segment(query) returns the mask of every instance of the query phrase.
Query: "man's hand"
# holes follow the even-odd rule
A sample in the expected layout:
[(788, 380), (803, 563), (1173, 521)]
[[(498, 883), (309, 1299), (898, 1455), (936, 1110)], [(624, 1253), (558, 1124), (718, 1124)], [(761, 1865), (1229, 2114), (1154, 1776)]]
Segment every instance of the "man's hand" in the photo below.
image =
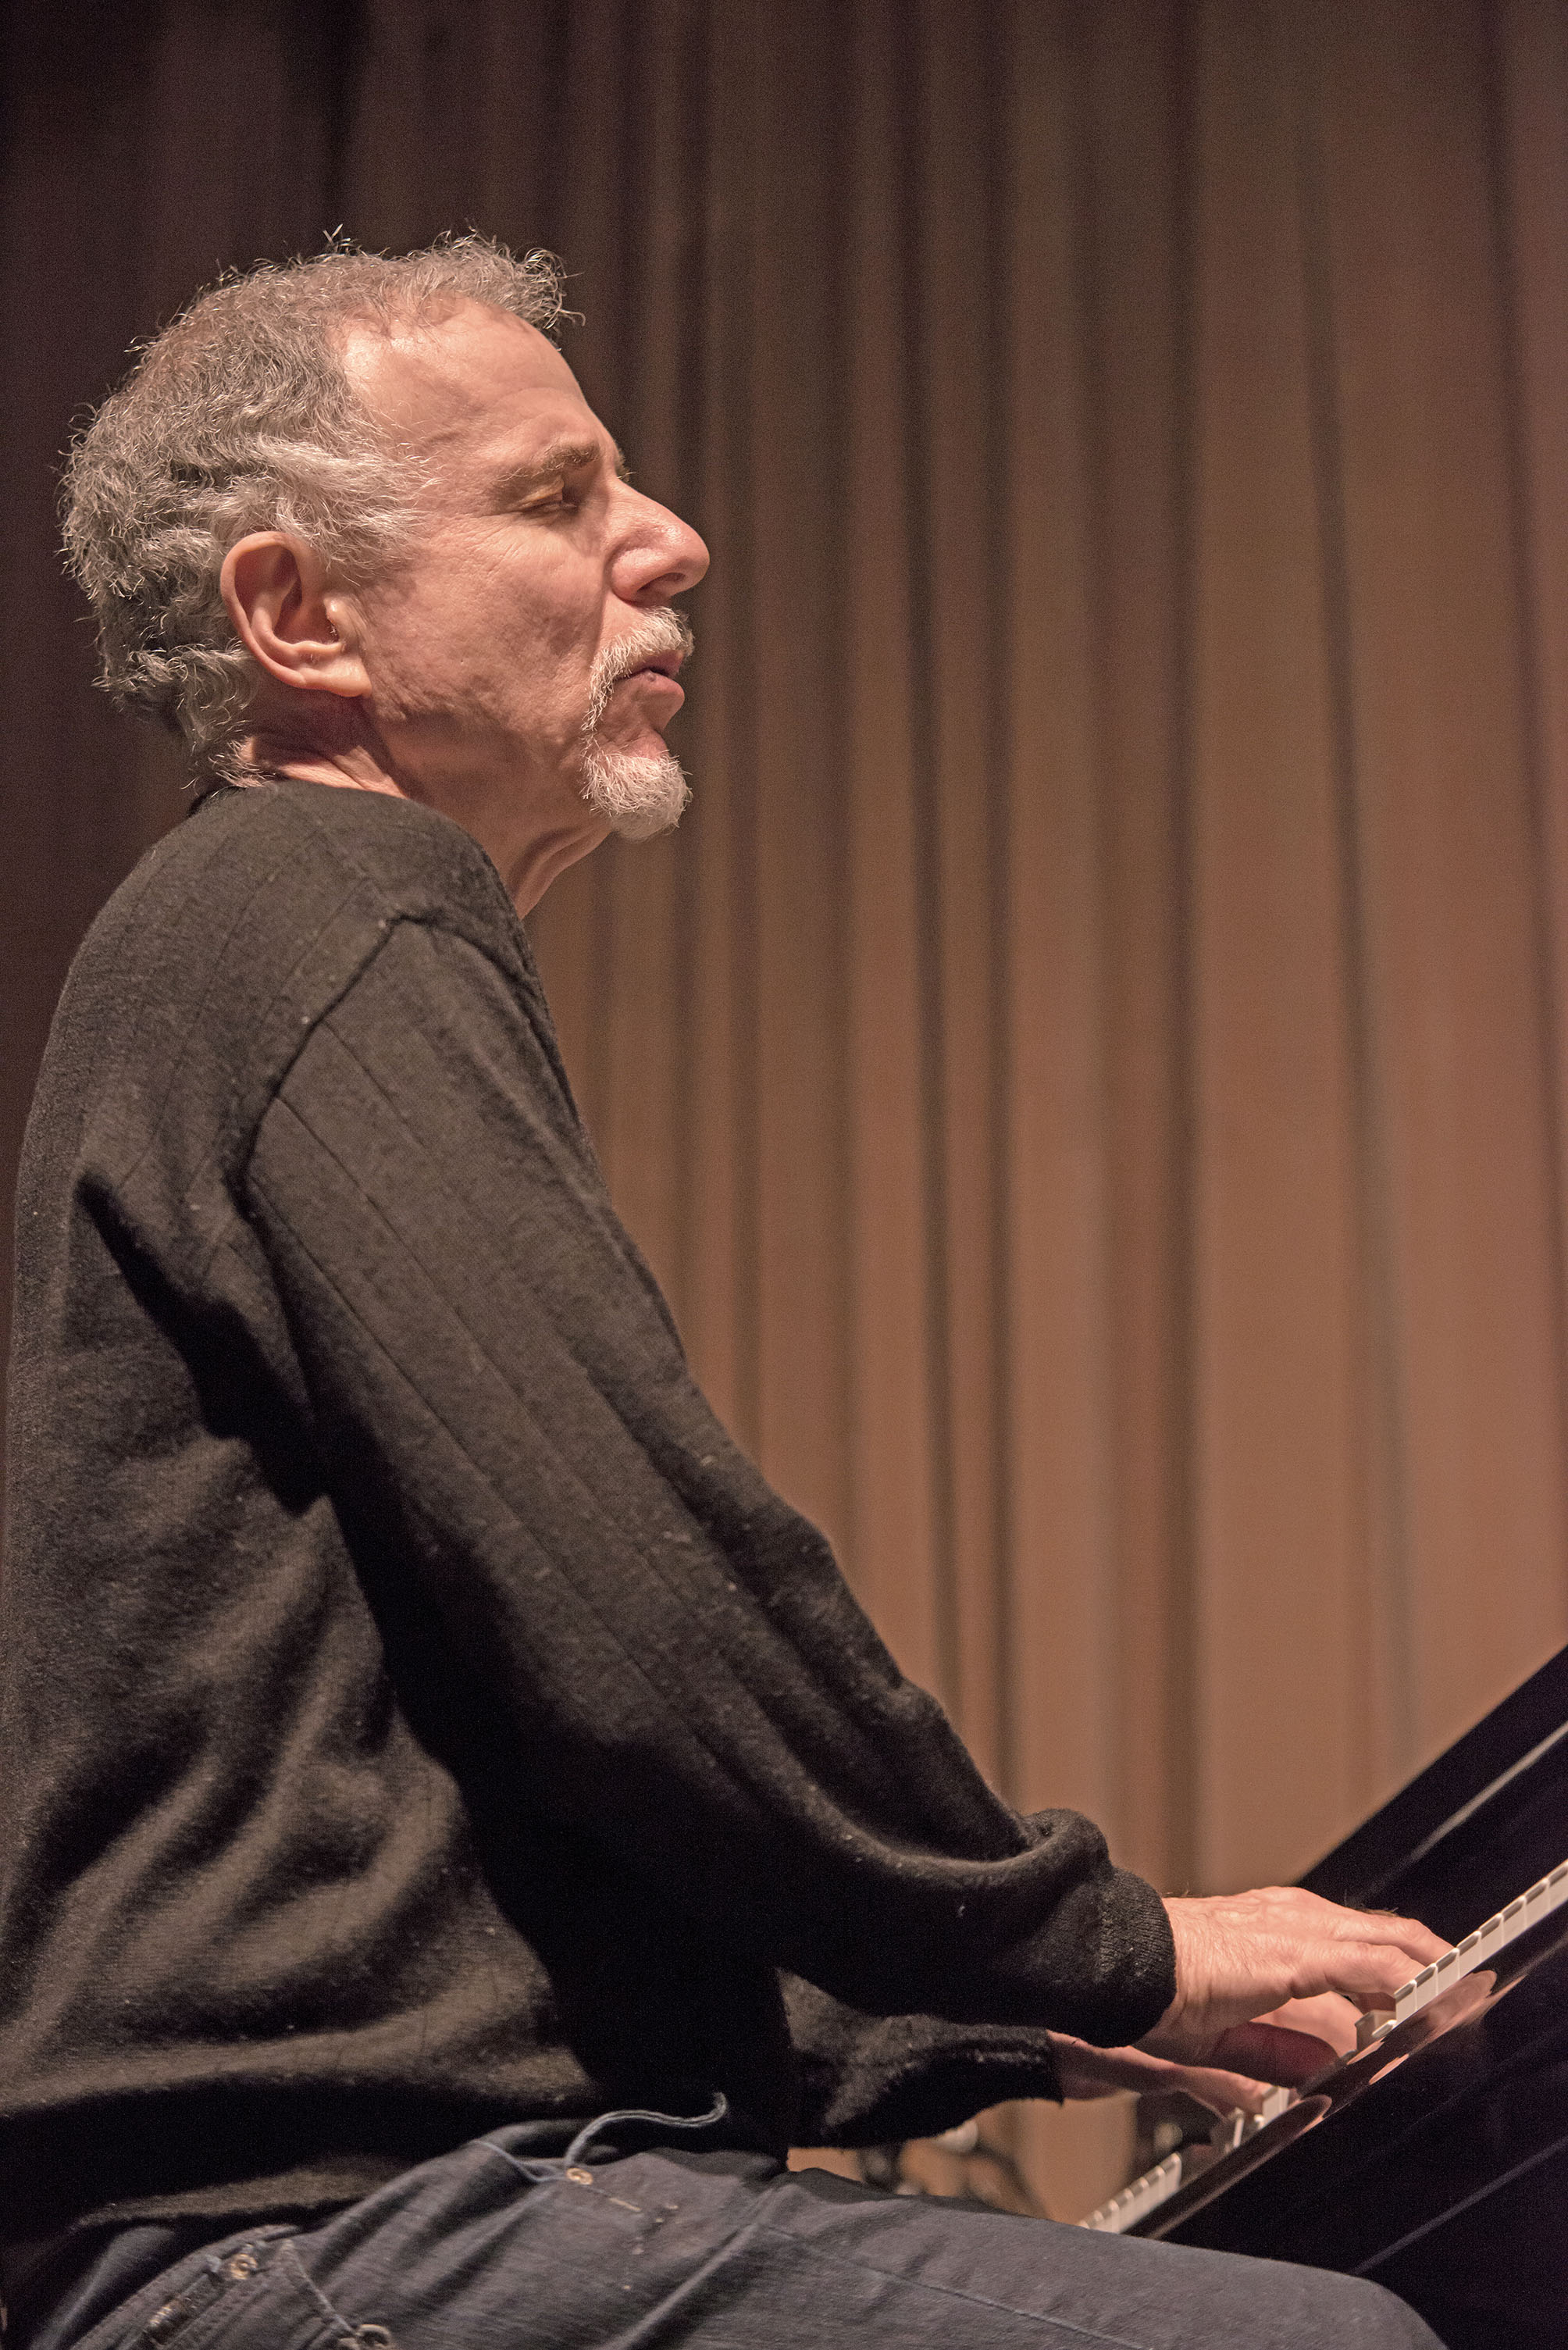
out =
[(1176, 1996), (1155, 2029), (1137, 2044), (1142, 2051), (1178, 2064), (1298, 2086), (1354, 2043), (1354, 2012), (1392, 2004), (1396, 1991), (1449, 1947), (1418, 1922), (1385, 1913), (1349, 1910), (1298, 1888), (1272, 1887), (1227, 1897), (1166, 1899), (1176, 1946)]
[(1098, 2099), (1126, 2089), (1142, 2095), (1180, 2091), (1221, 2116), (1238, 2109), (1250, 2114), (1259, 2112), (1269, 2091), (1266, 2084), (1245, 2075), (1216, 2068), (1182, 2065), (1148, 2054), (1135, 2046), (1103, 2049), (1053, 2032), (1050, 2038), (1062, 2095), (1068, 2102)]

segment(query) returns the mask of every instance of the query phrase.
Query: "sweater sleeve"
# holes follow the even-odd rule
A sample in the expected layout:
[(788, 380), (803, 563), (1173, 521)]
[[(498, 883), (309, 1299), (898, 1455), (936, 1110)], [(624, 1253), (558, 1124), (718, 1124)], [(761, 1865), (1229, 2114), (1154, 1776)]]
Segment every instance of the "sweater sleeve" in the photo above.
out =
[(1099, 1831), (1070, 1811), (1020, 1817), (989, 1791), (935, 1701), (902, 1679), (844, 1584), (823, 1536), (775, 1495), (725, 1434), (691, 1381), (663, 1300), (612, 1211), (562, 1078), (541, 1000), (519, 973), (437, 923), (402, 920), (308, 1036), (259, 1122), (243, 1176), (243, 1208), (268, 1259), (308, 1396), (313, 1440), (364, 1572), (409, 1583), (472, 1678), (514, 1771), (515, 1803), (589, 1837), (620, 1866), (656, 1882), (709, 1931), (868, 2013), (1054, 2026), (1106, 2043), (1147, 2030), (1172, 1997), (1174, 1960), (1164, 1909), (1149, 1886), (1111, 1866)]
[(1059, 2099), (1061, 2087), (1045, 2029), (1026, 2024), (961, 2023), (925, 2014), (867, 2015), (788, 1975), (783, 1989), (799, 2082), (798, 2142), (810, 2146), (859, 2147), (936, 2136), (993, 2105), (1014, 2099)]

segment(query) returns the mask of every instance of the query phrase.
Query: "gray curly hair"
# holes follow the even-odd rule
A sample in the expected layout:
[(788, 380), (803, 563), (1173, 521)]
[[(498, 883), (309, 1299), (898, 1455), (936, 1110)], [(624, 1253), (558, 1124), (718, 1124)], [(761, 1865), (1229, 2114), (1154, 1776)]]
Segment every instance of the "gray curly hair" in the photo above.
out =
[(510, 313), (547, 332), (562, 315), (561, 272), (552, 255), (535, 251), (520, 259), (488, 237), (450, 234), (425, 250), (391, 257), (342, 246), (284, 265), (265, 264), (219, 281), (141, 348), (134, 369), (76, 438), (64, 469), (62, 505), (66, 559), (89, 600), (99, 629), (99, 683), (119, 704), (157, 716), (183, 738), (197, 777), (250, 773), (239, 749), (254, 670), (234, 631), (218, 585), (227, 550), (249, 532), (279, 528), (305, 537), (349, 583), (369, 577), (395, 555), (410, 525), (419, 476), (412, 462), (356, 398), (341, 360), (348, 327), (365, 321), (386, 331), (468, 299)]

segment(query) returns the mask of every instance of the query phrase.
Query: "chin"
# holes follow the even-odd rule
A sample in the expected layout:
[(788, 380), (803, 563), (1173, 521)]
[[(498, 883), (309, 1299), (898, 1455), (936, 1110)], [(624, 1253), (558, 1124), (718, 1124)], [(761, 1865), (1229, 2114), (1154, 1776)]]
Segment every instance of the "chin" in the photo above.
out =
[(666, 749), (654, 755), (610, 751), (591, 744), (585, 764), (582, 798), (618, 836), (630, 840), (646, 840), (676, 827), (690, 799), (691, 790), (677, 759)]

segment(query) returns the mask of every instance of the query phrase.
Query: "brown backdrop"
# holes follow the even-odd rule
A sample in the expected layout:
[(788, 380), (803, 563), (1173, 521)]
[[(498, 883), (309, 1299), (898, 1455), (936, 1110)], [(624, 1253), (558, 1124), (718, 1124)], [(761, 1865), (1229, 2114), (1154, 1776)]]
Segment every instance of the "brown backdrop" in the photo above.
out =
[(420, 0), (86, 7), (11, 12), (4, 226), (6, 440), (4, 1164), (8, 1176), (51, 1001), (85, 921), (180, 802), (171, 761), (89, 696), (87, 630), (50, 562), (52, 470), (73, 410), (114, 379), (123, 348), (223, 264), (314, 246), (328, 227), (396, 245), (464, 222), (565, 255), (586, 319), (566, 348), (649, 487), (692, 516), (714, 549), (684, 736), (698, 803), (675, 841), (603, 854), (559, 884), (534, 925), (572, 1067), (618, 1201), (664, 1279), (710, 1391), (776, 1480), (834, 1534), (849, 1575), (908, 1669), (945, 1696), (990, 1773), (1022, 1803), (1082, 1803), (1135, 1866), (1197, 1888), (1292, 1874), (1568, 1636), (1563, 1124), (1568, 1045), (1568, 16), (1558, 0)]

